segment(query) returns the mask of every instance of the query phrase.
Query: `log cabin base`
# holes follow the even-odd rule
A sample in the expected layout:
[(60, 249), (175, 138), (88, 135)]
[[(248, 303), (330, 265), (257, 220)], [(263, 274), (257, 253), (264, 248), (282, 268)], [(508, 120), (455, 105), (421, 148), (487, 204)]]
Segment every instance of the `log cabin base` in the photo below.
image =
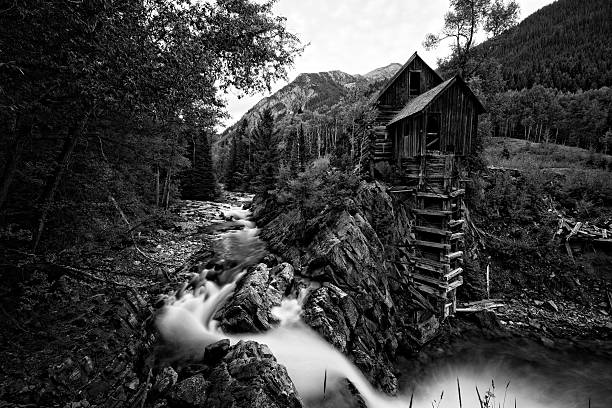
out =
[(396, 185), (388, 191), (401, 201), (409, 198), (416, 204), (412, 209), (414, 224), (408, 241), (404, 243), (403, 269), (417, 290), (434, 306), (436, 316), (443, 318), (454, 315), (456, 310), (456, 290), (462, 284), (464, 236), (463, 229), (464, 222), (462, 208), (465, 191), (457, 166), (458, 158), (451, 154), (443, 154), (439, 152), (429, 152), (425, 155), (403, 160)]

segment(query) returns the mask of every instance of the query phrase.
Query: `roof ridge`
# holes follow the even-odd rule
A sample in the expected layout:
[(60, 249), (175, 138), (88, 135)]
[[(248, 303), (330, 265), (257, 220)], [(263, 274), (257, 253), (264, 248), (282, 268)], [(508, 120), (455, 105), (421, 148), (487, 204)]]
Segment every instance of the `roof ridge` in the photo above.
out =
[(485, 113), (486, 109), (462, 77), (458, 73), (451, 78), (407, 102), (404, 107), (392, 120), (387, 123), (388, 126), (422, 111), (426, 108), (442, 93), (449, 87), (457, 81), (476, 102), (480, 112), (478, 113)]
[(413, 61), (416, 57), (420, 58), (423, 63), (442, 81), (442, 77), (424, 61), (422, 57), (419, 56), (416, 50), (411, 56), (394, 75), (388, 80), (380, 91), (376, 95), (374, 101), (378, 100), (391, 86), (397, 79), (407, 68)]

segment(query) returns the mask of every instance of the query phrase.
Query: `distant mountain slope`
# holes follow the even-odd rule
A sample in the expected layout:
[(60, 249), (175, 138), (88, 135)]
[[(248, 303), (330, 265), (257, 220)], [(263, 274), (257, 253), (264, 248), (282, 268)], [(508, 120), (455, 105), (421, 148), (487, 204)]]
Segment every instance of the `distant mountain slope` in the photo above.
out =
[(402, 66), (401, 64), (397, 63), (393, 63), (384, 67), (378, 68), (367, 73), (363, 77), (368, 80), (371, 81), (387, 80), (387, 79), (392, 77)]
[(514, 89), (528, 88), (538, 83), (545, 86), (573, 92), (579, 89), (592, 89), (612, 85), (612, 0), (558, 0), (529, 16), (517, 26), (496, 38), (483, 44), (478, 48), (485, 49), (502, 64), (502, 72), (509, 88)]
[(397, 63), (393, 63), (383, 67), (379, 68), (362, 75), (353, 75), (340, 71), (334, 71), (314, 73), (302, 73), (293, 81), (272, 95), (261, 100), (256, 104), (235, 124), (226, 129), (221, 136), (217, 139), (217, 143), (222, 142), (234, 131), (238, 122), (246, 119), (252, 127), (257, 120), (259, 112), (266, 108), (272, 109), (274, 116), (280, 120), (291, 112), (310, 111), (315, 111), (324, 107), (330, 107), (339, 102), (342, 97), (348, 94), (349, 90), (361, 80), (368, 84), (374, 86), (382, 86), (382, 82), (393, 76), (403, 65)]

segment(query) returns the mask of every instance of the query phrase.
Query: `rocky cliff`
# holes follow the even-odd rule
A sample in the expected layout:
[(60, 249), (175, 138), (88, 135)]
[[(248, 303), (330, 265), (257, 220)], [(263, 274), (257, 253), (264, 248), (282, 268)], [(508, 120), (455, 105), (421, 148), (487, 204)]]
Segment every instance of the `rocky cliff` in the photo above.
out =
[(398, 259), (397, 246), (406, 238), (411, 220), (403, 206), (392, 201), (383, 184), (362, 182), (355, 196), (346, 200), (341, 207), (326, 210), (308, 222), (309, 229), (305, 239), (296, 240), (293, 231), (299, 228), (300, 217), (294, 212), (275, 212), (269, 203), (257, 199), (254, 204), (254, 214), (263, 230), (262, 238), (267, 241), (270, 250), (295, 268), (295, 278), (319, 283), (319, 287), (311, 291), (303, 307), (302, 319), (339, 350), (348, 355), (367, 377), (383, 391), (393, 394), (397, 389), (397, 381), (391, 370), (391, 363), (399, 346), (408, 347), (412, 336), (406, 320), (414, 311), (408, 284), (397, 271), (392, 262)]

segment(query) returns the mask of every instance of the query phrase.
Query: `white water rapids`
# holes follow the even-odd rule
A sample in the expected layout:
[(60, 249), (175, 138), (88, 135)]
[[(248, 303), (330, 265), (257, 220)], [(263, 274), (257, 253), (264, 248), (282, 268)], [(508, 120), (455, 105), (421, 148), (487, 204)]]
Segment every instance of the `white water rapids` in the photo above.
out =
[[(329, 390), (342, 379), (349, 379), (360, 393), (369, 408), (403, 407), (427, 407), (452, 408), (459, 407), (456, 378), (461, 380), (462, 406), (472, 408), (481, 406), (474, 387), (479, 387), (483, 400), (493, 378), (497, 384), (496, 397), (489, 406), (513, 407), (516, 400), (518, 408), (571, 408), (586, 407), (587, 397), (594, 395), (581, 393), (577, 398), (570, 398), (566, 381), (561, 387), (554, 383), (555, 374), (537, 377), (526, 363), (517, 368), (497, 362), (496, 356), (485, 361), (477, 361), (478, 345), (467, 349), (464, 360), (459, 364), (446, 364), (439, 367), (429, 367), (428, 372), (416, 381), (413, 405), (410, 396), (391, 398), (376, 391), (357, 368), (341, 353), (334, 348), (300, 320), (302, 296), (297, 299), (284, 299), (281, 306), (272, 311), (281, 323), (279, 327), (262, 334), (227, 335), (221, 331), (213, 317), (221, 305), (232, 295), (237, 282), (244, 273), (245, 266), (254, 263), (258, 257), (253, 250), (262, 246), (255, 224), (248, 220), (250, 211), (233, 208), (225, 214), (232, 217), (243, 226), (241, 230), (228, 232), (221, 235), (219, 252), (227, 259), (231, 258), (236, 266), (225, 271), (220, 275), (213, 269), (206, 269), (189, 284), (190, 291), (181, 290), (173, 297), (168, 298), (156, 321), (159, 332), (165, 341), (180, 357), (197, 359), (202, 357), (205, 347), (222, 339), (229, 339), (232, 345), (241, 340), (252, 340), (267, 345), (280, 363), (285, 366), (301, 397), (305, 400), (321, 400), (325, 382)], [(605, 396), (594, 400), (593, 407), (605, 407), (610, 405), (600, 405)], [(213, 276), (222, 284), (217, 284), (206, 278)], [(505, 386), (509, 379), (513, 384), (506, 391)], [(570, 362), (562, 361), (559, 370)], [(546, 389), (545, 381), (552, 382)], [(442, 390), (445, 394), (440, 402)]]
[[(164, 341), (183, 357), (190, 358), (201, 358), (205, 347), (222, 339), (229, 339), (232, 344), (242, 340), (252, 340), (268, 346), (280, 364), (284, 365), (301, 397), (307, 400), (322, 397), (325, 381), (327, 388), (331, 388), (341, 380), (349, 379), (357, 389), (369, 407), (408, 407), (407, 402), (378, 393), (350, 361), (300, 320), (301, 302), (297, 299), (284, 299), (281, 306), (272, 311), (281, 323), (279, 327), (262, 334), (229, 335), (222, 332), (213, 318), (216, 311), (232, 294), (238, 280), (245, 272), (228, 270), (231, 277), (223, 277), (229, 283), (219, 286), (205, 278), (213, 270), (204, 270), (196, 281), (191, 292), (180, 291), (176, 296), (169, 299), (156, 320), (157, 327)], [(243, 225), (243, 229), (222, 234), (224, 252), (231, 252), (238, 246), (241, 250), (242, 256), (248, 256), (247, 248), (256, 244), (258, 240), (258, 230), (253, 223), (247, 220), (250, 212), (234, 208), (225, 215), (230, 216)]]

